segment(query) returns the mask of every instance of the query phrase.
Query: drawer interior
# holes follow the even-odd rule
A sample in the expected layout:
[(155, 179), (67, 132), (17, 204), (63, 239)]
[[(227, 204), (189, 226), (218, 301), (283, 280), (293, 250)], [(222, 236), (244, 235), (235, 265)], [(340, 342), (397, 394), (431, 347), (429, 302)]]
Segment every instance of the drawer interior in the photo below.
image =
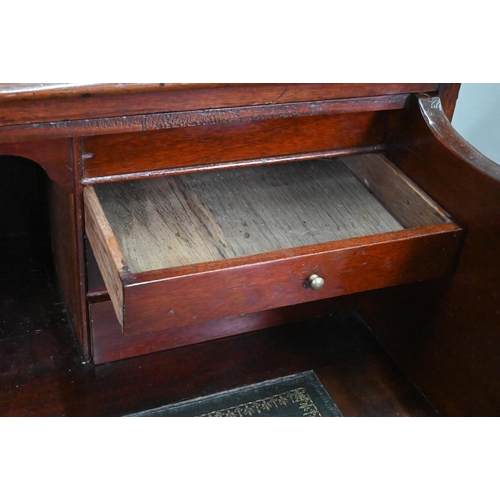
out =
[(263, 168), (246, 168), (95, 186), (96, 192), (100, 203), (121, 248), (130, 272), (137, 273), (151, 270), (244, 256), (402, 229), (401, 225), (379, 201), (358, 181), (345, 164), (339, 161), (325, 160), (284, 164)]
[[(380, 242), (405, 241), (425, 235), (427, 230), (411, 231), (417, 228), (440, 227), (439, 233), (459, 231), (449, 216), (381, 154), (367, 154), (342, 158), (285, 163), (270, 166), (221, 170), (90, 186), (85, 188), (87, 234), (122, 327), (124, 322), (126, 304), (125, 289), (145, 284), (252, 264), (265, 263), (346, 248), (375, 245)], [(315, 299), (298, 297), (285, 303)], [(309, 267), (309, 260), (303, 260), (302, 267)], [(261, 293), (257, 286), (251, 293)], [(269, 268), (271, 275), (278, 268)]]
[[(391, 169), (379, 175), (377, 192), (393, 210), (393, 214), (358, 177), (370, 185), (374, 185), (360, 165), (368, 163), (366, 154), (362, 159), (356, 158), (304, 161), (258, 168), (243, 168), (99, 185), (94, 188), (99, 202), (122, 252), (129, 272), (134, 273), (256, 254), (400, 230), (445, 221), (446, 215), (422, 199), (423, 194), (414, 189)], [(400, 206), (389, 201), (386, 193), (394, 198), (401, 198)], [(379, 187), (382, 182), (389, 182), (391, 186)]]

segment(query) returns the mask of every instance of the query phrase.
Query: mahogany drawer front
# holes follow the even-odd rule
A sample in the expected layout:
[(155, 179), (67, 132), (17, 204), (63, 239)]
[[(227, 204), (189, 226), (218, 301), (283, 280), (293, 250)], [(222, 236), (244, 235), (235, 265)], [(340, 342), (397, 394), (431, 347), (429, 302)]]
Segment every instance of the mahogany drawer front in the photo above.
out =
[[(298, 257), (273, 258), (270, 262), (245, 265), (175, 277), (148, 282), (146, 276), (131, 277), (124, 287), (124, 334), (147, 333), (222, 318), (317, 300), (442, 276), (449, 271), (459, 243), (458, 232), (442, 226), (433, 234), (414, 234), (403, 230), (398, 238), (392, 233), (385, 242), (381, 236), (363, 241), (343, 242), (338, 249), (325, 250)], [(322, 289), (313, 290), (307, 280), (312, 275), (318, 275), (325, 280)], [(133, 283), (137, 279), (141, 280), (139, 284)]]
[[(381, 155), (363, 155), (340, 161), (306, 162), (281, 166), (225, 171), (222, 176), (216, 172), (84, 188), (87, 235), (100, 268), (124, 335), (139, 335), (290, 305), (442, 276), (452, 268), (460, 245), (461, 229)], [(309, 277), (315, 274), (325, 281), (319, 290), (310, 286)], [(371, 185), (371, 193), (362, 183)]]
[(245, 119), (211, 124), (135, 133), (126, 133), (86, 137), (81, 139), (81, 154), (84, 178), (91, 178), (188, 167), (244, 161), (261, 160), (268, 158), (297, 155), (342, 149), (365, 147), (375, 147), (383, 142), (388, 112), (369, 112), (323, 114), (308, 116), (296, 116), (268, 119)]

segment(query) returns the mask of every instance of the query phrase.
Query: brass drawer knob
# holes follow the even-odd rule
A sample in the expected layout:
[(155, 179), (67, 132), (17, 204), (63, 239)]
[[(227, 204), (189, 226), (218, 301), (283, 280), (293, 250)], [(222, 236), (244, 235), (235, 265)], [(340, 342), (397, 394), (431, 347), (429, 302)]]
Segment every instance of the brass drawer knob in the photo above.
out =
[(312, 289), (317, 290), (321, 289), (323, 287), (324, 283), (324, 279), (315, 274), (312, 274), (308, 279), (309, 282)]

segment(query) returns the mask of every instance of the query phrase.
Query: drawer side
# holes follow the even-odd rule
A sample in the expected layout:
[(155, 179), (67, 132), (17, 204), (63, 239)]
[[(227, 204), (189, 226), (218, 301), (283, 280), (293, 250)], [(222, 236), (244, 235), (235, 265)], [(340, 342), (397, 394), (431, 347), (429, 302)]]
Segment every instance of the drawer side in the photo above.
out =
[(86, 234), (93, 251), (105, 284), (110, 296), (117, 317), (121, 325), (123, 325), (123, 287), (121, 277), (122, 272), (127, 268), (122, 252), (103, 211), (94, 189), (92, 186), (84, 187), (83, 197), (84, 195), (85, 224)]

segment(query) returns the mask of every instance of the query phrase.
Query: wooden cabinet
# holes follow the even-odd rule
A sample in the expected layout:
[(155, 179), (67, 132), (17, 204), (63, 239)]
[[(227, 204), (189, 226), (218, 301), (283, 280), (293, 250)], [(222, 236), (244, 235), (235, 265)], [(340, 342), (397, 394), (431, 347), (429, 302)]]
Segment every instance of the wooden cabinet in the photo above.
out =
[[(387, 348), (429, 398), (445, 413), (491, 414), (498, 406), (498, 382), (491, 381), (500, 347), (498, 306), (500, 233), (500, 174), (497, 165), (483, 157), (454, 132), (449, 122), (459, 87), (452, 84), (337, 84), (161, 85), (12, 86), (0, 85), (0, 155), (21, 155), (42, 165), (49, 177), (53, 251), (62, 292), (84, 358), (98, 364), (203, 342), (327, 313), (336, 300), (346, 301), (361, 314)], [(457, 375), (467, 395), (456, 393)]]
[[(213, 320), (405, 283), (444, 276), (452, 267), (460, 247), (460, 227), (382, 155), (371, 154), (331, 160), (325, 159), (190, 174), (88, 186), (84, 190), (86, 232), (125, 336), (145, 334)], [(315, 284), (310, 277), (320, 276)]]

